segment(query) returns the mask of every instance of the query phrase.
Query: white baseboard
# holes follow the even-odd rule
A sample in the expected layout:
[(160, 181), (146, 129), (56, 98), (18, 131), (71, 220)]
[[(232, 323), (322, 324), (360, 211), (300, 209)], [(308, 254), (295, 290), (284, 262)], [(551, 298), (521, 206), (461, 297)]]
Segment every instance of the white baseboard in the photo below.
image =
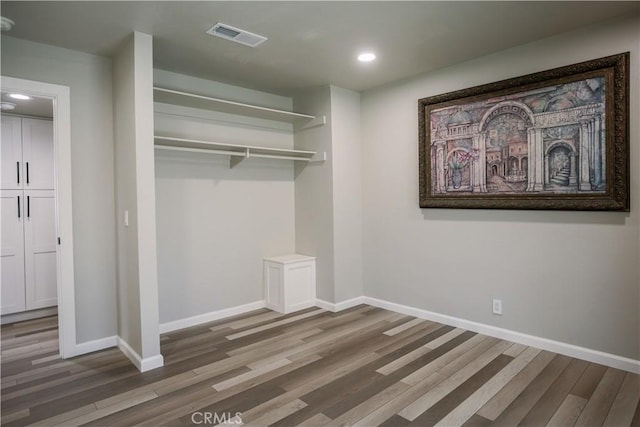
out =
[(315, 304), (318, 307), (333, 312), (340, 311), (336, 309), (336, 304), (325, 301), (320, 299), (316, 299)]
[(76, 345), (71, 356), (77, 356), (101, 350), (118, 346), (118, 337), (114, 335), (114, 336), (107, 337), (86, 342), (77, 344)]
[(166, 333), (210, 322), (245, 313), (266, 307), (265, 301), (262, 300), (234, 307), (218, 310), (187, 318), (160, 324), (160, 333)]
[(363, 297), (363, 302), (373, 306), (424, 319), (498, 338), (577, 358), (638, 374), (640, 374), (640, 361), (611, 354), (570, 344), (518, 332), (442, 314), (436, 313), (421, 309), (374, 298), (368, 297)]
[(104, 338), (77, 344), (71, 355), (67, 357), (71, 357), (77, 356), (113, 347), (118, 347), (123, 354), (133, 363), (140, 372), (144, 372), (150, 370), (163, 366), (164, 363), (162, 355), (158, 355), (148, 358), (143, 359), (136, 351), (132, 349), (128, 343), (119, 336), (112, 336)]
[(365, 297), (356, 297), (351, 299), (339, 302), (340, 303), (331, 303), (320, 299), (316, 299), (315, 305), (320, 308), (328, 310), (328, 311), (337, 312), (359, 305), (365, 303), (364, 300)]
[(128, 359), (137, 367), (140, 372), (144, 372), (161, 367), (164, 365), (163, 355), (158, 355), (151, 357), (143, 359), (125, 340), (120, 337), (117, 337), (117, 346)]
[[(288, 314), (294, 312), (312, 307), (315, 307), (315, 302), (316, 301), (313, 300), (305, 302), (302, 303), (289, 306), (287, 310), (286, 309), (286, 314)], [(277, 311), (279, 310), (274, 310)]]
[(55, 307), (51, 307), (21, 312), (2, 315), (0, 318), (0, 324), (4, 325), (6, 324), (31, 320), (39, 318), (46, 317), (58, 314), (58, 308), (56, 305)]
[(162, 355), (158, 353), (158, 355), (151, 357), (143, 359), (142, 360), (139, 368), (138, 368), (140, 372), (144, 372), (152, 370), (164, 366), (164, 359)]
[[(424, 319), (460, 328), (490, 336), (585, 360), (634, 373), (640, 374), (640, 361), (612, 354), (540, 337), (459, 318), (370, 297), (363, 296), (336, 303), (332, 303), (316, 298), (315, 306), (334, 312), (338, 312), (361, 304), (365, 304)], [(73, 356), (84, 354), (116, 346), (128, 357), (141, 372), (163, 366), (163, 356), (159, 355), (143, 360), (121, 337), (113, 336), (78, 344), (77, 343)], [(257, 301), (252, 303), (220, 310), (188, 318), (166, 323), (160, 325), (160, 332), (165, 333), (218, 320), (245, 313), (265, 307), (265, 301)]]

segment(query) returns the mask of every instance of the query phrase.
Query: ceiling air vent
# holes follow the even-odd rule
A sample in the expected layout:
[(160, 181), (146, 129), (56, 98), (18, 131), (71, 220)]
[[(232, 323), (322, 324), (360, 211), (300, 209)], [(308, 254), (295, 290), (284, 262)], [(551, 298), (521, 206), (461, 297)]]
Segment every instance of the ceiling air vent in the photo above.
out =
[(266, 37), (221, 23), (218, 23), (205, 32), (208, 34), (216, 36), (252, 47), (256, 47), (268, 39)]

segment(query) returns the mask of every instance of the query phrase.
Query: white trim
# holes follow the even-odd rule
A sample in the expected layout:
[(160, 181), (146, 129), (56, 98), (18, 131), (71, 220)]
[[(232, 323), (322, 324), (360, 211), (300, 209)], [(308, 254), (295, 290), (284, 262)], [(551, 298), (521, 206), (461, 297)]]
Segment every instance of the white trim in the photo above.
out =
[(636, 374), (640, 374), (640, 361), (574, 345), (540, 337), (530, 335), (510, 330), (424, 310), (370, 297), (363, 297), (363, 302), (373, 306), (424, 319), (460, 328), (498, 338), (569, 356), (627, 371)]
[(158, 355), (148, 358), (143, 359), (139, 368), (140, 372), (144, 372), (158, 368), (164, 366), (164, 359), (162, 355), (158, 353)]
[(365, 303), (365, 297), (360, 296), (347, 300), (336, 303), (331, 303), (320, 299), (316, 299), (315, 305), (320, 308), (334, 312), (337, 312)]
[(210, 312), (183, 319), (168, 322), (160, 324), (160, 333), (166, 333), (210, 322), (245, 313), (266, 307), (266, 302), (263, 300), (262, 300), (242, 305)]
[(333, 303), (328, 302), (320, 299), (316, 299), (315, 301), (315, 305), (320, 308), (323, 309), (334, 312), (336, 312), (336, 305)]
[(74, 356), (77, 356), (114, 347), (118, 346), (118, 337), (114, 335), (114, 336), (107, 337), (86, 342), (77, 344), (75, 347), (75, 351)]
[(141, 373), (144, 372), (161, 367), (164, 365), (163, 355), (157, 355), (149, 358), (143, 359), (125, 340), (118, 336), (117, 339), (117, 346), (122, 352), (136, 367)]
[(59, 334), (59, 349), (61, 358), (67, 358), (76, 354), (75, 286), (74, 279), (72, 201), (71, 158), (71, 137), (70, 88), (65, 86), (9, 77), (2, 76), (0, 82), (2, 90), (19, 92), (38, 97), (53, 99), (55, 165), (56, 211), (57, 236), (61, 238), (61, 244), (56, 246), (57, 262), (58, 320)]
[(48, 307), (46, 308), (38, 309), (29, 311), (6, 314), (1, 316), (0, 321), (2, 325), (30, 320), (57, 315), (58, 310), (57, 307)]
[[(312, 299), (312, 301), (307, 301), (302, 303), (290, 305), (288, 308), (283, 314), (287, 314), (312, 307), (316, 306), (315, 305), (315, 303)], [(278, 311), (280, 310), (274, 309), (274, 311)], [(267, 308), (269, 308), (268, 305)]]
[(117, 339), (117, 346), (124, 355), (141, 371), (142, 359), (140, 355), (134, 350), (131, 347), (125, 340), (118, 336)]

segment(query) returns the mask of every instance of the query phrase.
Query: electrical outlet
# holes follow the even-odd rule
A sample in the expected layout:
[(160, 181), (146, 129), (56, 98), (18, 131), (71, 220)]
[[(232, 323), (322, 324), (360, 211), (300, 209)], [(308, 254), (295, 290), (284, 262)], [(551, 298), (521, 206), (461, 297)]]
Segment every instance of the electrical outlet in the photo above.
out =
[(493, 299), (492, 312), (496, 315), (501, 315), (503, 314), (502, 309), (502, 300), (498, 299)]

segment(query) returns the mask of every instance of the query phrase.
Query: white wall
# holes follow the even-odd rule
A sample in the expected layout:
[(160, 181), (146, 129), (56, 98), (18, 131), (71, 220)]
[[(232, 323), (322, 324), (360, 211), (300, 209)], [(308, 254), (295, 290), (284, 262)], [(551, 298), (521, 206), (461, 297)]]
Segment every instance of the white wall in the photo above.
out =
[(331, 85), (331, 130), (333, 185), (333, 202), (335, 302), (341, 302), (363, 295), (362, 200), (362, 151), (360, 103), (360, 93), (337, 87)]
[[(128, 40), (114, 58), (114, 98), (115, 178), (117, 224), (118, 308), (118, 335), (140, 355), (142, 346), (141, 338), (139, 275), (138, 244), (138, 211), (136, 191), (136, 147), (134, 50), (133, 40)], [(128, 212), (128, 225), (124, 225), (124, 211)]]
[(314, 127), (299, 127), (295, 136), (296, 148), (327, 153), (327, 161), (296, 165), (296, 249), (298, 253), (316, 256), (316, 291), (318, 299), (331, 303), (338, 303), (363, 295), (362, 230), (362, 182), (360, 93), (333, 86), (327, 86), (302, 91), (296, 95), (294, 103), (296, 110), (308, 114), (326, 117), (326, 125)]
[[(202, 153), (171, 152), (156, 150), (156, 197), (160, 316), (161, 324), (236, 306), (263, 300), (262, 261), (263, 257), (295, 252), (294, 162), (285, 160), (246, 159), (231, 169), (228, 156)], [(293, 148), (292, 124), (156, 103), (155, 124), (156, 134), (221, 142), (285, 148)], [(159, 86), (182, 90), (275, 108), (291, 109), (291, 99), (155, 69), (154, 78)]]
[[(160, 355), (156, 247), (153, 129), (153, 92), (152, 41), (151, 36), (135, 32), (122, 46), (114, 59), (114, 109), (116, 196), (118, 257), (119, 337), (136, 353), (133, 357), (139, 368), (145, 370), (143, 360)], [(128, 219), (125, 223), (125, 211)]]
[(318, 299), (333, 303), (335, 302), (334, 239), (334, 226), (333, 205), (332, 134), (331, 93), (330, 86), (308, 89), (294, 96), (294, 111), (317, 116), (325, 116), (327, 121), (326, 125), (297, 130), (295, 137), (295, 149), (323, 152), (327, 154), (327, 162), (296, 165), (295, 199), (296, 241), (296, 252), (302, 254), (316, 257), (316, 295)]
[[(639, 241), (640, 177), (639, 84), (640, 27), (637, 16), (633, 19), (620, 20), (528, 44), (364, 93), (362, 99), (364, 210), (364, 251), (365, 295), (436, 312), (636, 359), (640, 357), (639, 305), (640, 301)], [(421, 98), (622, 52), (631, 50), (631, 212), (558, 212), (418, 209), (418, 157), (417, 100)], [(491, 298), (503, 299), (504, 316), (491, 315)]]
[(157, 245), (156, 226), (155, 173), (154, 138), (153, 87), (153, 40), (151, 35), (135, 32), (133, 36), (135, 66), (135, 141), (137, 209), (139, 278), (142, 346), (140, 356), (146, 361), (153, 360), (140, 370), (144, 370), (163, 365), (160, 354), (158, 270), (156, 249)]
[(71, 145), (75, 283), (77, 344), (115, 335), (117, 327), (115, 231), (114, 204), (112, 87), (111, 59), (8, 37), (1, 36), (2, 75), (68, 86), (71, 90)]

